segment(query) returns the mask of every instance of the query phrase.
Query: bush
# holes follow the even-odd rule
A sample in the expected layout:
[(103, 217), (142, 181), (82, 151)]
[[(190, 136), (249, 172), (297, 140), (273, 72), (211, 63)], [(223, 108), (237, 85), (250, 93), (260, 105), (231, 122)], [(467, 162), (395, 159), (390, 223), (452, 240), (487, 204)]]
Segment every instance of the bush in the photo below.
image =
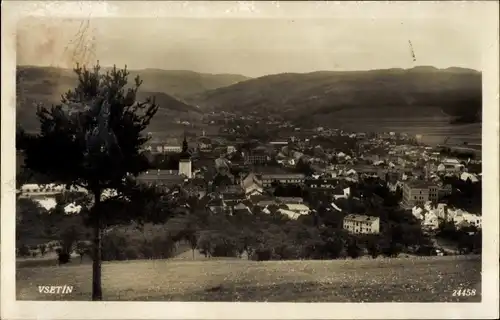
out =
[(26, 257), (30, 255), (30, 251), (27, 245), (22, 244), (18, 249), (18, 255), (21, 257)]
[(253, 255), (252, 260), (261, 261), (266, 261), (271, 260), (272, 256), (272, 250), (268, 248), (262, 247), (260, 247), (256, 249)]
[(375, 259), (376, 258), (380, 255), (381, 251), (381, 250), (380, 246), (376, 243), (375, 243), (372, 242), (367, 245), (367, 249), (370, 256)]
[(116, 229), (108, 233), (103, 239), (102, 256), (104, 261), (143, 259), (164, 259), (169, 258), (173, 255), (175, 244), (170, 236), (160, 228), (143, 232), (129, 228), (130, 229)]
[(353, 240), (348, 244), (347, 248), (347, 252), (348, 256), (354, 259), (358, 258), (362, 254), (362, 250), (361, 248), (355, 240)]
[(59, 251), (58, 254), (58, 261), (59, 265), (65, 264), (69, 263), (71, 258), (69, 253), (61, 251)]
[(300, 258), (300, 256), (299, 251), (297, 247), (293, 245), (283, 244), (284, 245), (280, 245), (273, 248), (271, 256), (273, 260), (291, 260)]
[(384, 256), (389, 257), (397, 257), (403, 250), (402, 244), (391, 242), (392, 243), (382, 249), (382, 252)]
[(47, 251), (47, 246), (45, 244), (41, 244), (37, 247), (40, 249), (41, 256), (44, 256)]

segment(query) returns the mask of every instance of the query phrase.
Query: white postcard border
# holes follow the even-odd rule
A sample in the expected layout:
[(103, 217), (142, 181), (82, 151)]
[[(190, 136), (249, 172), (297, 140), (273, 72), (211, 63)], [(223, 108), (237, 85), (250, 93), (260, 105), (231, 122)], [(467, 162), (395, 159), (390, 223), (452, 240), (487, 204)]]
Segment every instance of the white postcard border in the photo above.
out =
[[(92, 2), (8, 1), (2, 3), (2, 95), (1, 124), (2, 135), (1, 148), (2, 153), (1, 170), (1, 244), (1, 314), (3, 319), (200, 319), (306, 319), (358, 318), (363, 319), (382, 318), (386, 319), (407, 318), (435, 319), (440, 318), (498, 318), (499, 272), (498, 244), (499, 234), (499, 120), (498, 15), (498, 2), (491, 1), (477, 2), (348, 2), (341, 3), (325, 2), (214, 2), (190, 2), (185, 1), (159, 2), (96, 1)], [(146, 302), (32, 302), (15, 300), (15, 230), (15, 151), (15, 43), (16, 21), (29, 15), (41, 17), (86, 17), (90, 15), (104, 17), (145, 17), (158, 16), (207, 18), (212, 17), (311, 17), (335, 17), (368, 19), (405, 16), (417, 19), (439, 18), (455, 16), (465, 19), (481, 19), (484, 29), (482, 35), (484, 42), (483, 55), (483, 149), (483, 230), (482, 303), (240, 303)]]

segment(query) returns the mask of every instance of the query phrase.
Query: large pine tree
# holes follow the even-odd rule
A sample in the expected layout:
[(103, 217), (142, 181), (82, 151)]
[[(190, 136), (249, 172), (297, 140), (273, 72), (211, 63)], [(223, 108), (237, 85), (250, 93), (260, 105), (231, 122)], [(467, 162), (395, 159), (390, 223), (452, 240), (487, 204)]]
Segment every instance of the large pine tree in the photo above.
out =
[[(39, 106), (37, 110), (37, 116), (40, 122), (40, 132), (31, 135), (18, 128), (17, 141), (17, 149), (23, 151), (25, 158), (24, 168), (48, 177), (53, 181), (71, 187), (85, 188), (93, 197), (93, 204), (84, 219), (94, 229), (93, 242), (93, 271), (92, 300), (102, 300), (101, 271), (101, 239), (103, 230), (111, 225), (133, 221), (143, 222), (147, 219), (156, 223), (168, 216), (161, 204), (157, 190), (137, 185), (133, 177), (148, 169), (149, 163), (143, 152), (141, 147), (149, 138), (143, 134), (159, 107), (152, 98), (142, 102), (137, 102), (135, 96), (142, 82), (138, 76), (132, 86), (128, 85), (128, 70), (114, 67), (111, 71), (103, 72), (98, 63), (91, 70), (77, 65), (74, 70), (78, 77), (77, 87), (62, 96), (61, 104), (47, 108)], [(102, 193), (108, 189), (117, 190), (116, 196), (104, 198)]]

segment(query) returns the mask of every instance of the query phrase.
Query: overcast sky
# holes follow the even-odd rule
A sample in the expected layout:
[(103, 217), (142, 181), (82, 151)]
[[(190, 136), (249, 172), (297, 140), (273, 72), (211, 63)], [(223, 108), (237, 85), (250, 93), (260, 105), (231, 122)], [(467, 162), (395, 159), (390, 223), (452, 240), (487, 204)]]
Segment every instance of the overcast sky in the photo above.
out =
[[(127, 65), (131, 69), (154, 68), (176, 70), (190, 70), (209, 73), (234, 73), (253, 77), (284, 72), (308, 72), (322, 70), (361, 70), (398, 67), (407, 68), (417, 65), (430, 65), (442, 68), (453, 66), (472, 68), (481, 71), (480, 24), (469, 20), (393, 19), (254, 19), (132, 18), (102, 18), (90, 20), (81, 42), (94, 50), (93, 60), (100, 60), (101, 65)], [(82, 25), (82, 20), (44, 20), (30, 19), (19, 24), (18, 33), (17, 64), (71, 67), (73, 61), (85, 60), (83, 47), (77, 46), (78, 30)], [(411, 55), (410, 40), (416, 57), (415, 63)], [(76, 52), (75, 58), (71, 58), (72, 52)]]

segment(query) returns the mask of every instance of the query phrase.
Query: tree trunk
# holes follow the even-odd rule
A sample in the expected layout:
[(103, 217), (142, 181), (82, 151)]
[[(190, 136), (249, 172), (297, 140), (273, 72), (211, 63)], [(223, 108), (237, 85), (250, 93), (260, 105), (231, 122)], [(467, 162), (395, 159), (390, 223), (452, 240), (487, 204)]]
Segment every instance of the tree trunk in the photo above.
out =
[(195, 249), (192, 249), (192, 259), (195, 260)]
[(101, 191), (94, 191), (94, 196), (95, 200), (92, 220), (93, 224), (94, 238), (93, 245), (94, 255), (93, 253), (92, 282), (92, 301), (101, 301), (102, 299), (101, 269), (102, 250), (101, 233), (101, 221), (99, 209), (100, 209), (101, 195)]

